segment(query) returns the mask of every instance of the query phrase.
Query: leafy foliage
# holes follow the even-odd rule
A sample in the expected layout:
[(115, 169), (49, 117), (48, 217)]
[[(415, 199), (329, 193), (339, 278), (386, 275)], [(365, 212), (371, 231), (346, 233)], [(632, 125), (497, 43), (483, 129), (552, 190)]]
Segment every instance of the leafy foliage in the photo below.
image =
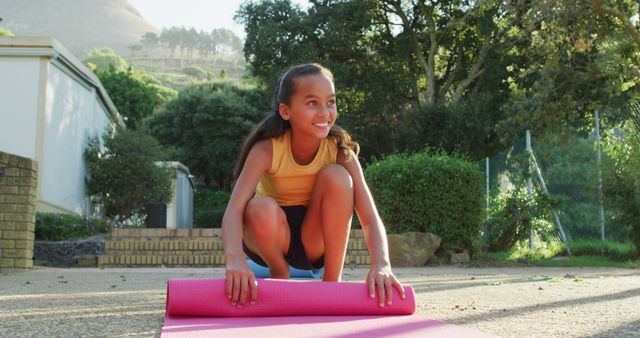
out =
[(242, 142), (262, 116), (262, 112), (269, 111), (265, 106), (267, 101), (262, 92), (228, 83), (214, 83), (210, 84), (194, 86), (182, 91), (176, 99), (168, 103), (164, 110), (148, 119), (149, 132), (166, 146), (175, 146), (178, 150), (178, 159), (190, 168), (190, 171), (204, 180), (205, 185), (229, 191), (233, 177), (232, 173)]
[[(576, 135), (561, 135), (548, 133), (534, 145), (534, 152), (539, 155), (538, 160), (544, 174), (548, 189), (552, 194), (561, 198), (565, 201), (564, 206), (558, 210), (561, 222), (569, 236), (575, 240), (600, 237), (600, 202), (598, 192), (598, 178), (595, 143), (595, 139)], [(625, 240), (630, 235), (625, 227), (607, 226), (607, 238), (618, 240)], [(610, 166), (611, 159), (606, 152), (602, 152), (602, 161), (605, 168)], [(614, 216), (612, 212), (605, 210), (605, 218), (609, 219)]]
[(230, 197), (230, 192), (216, 191), (206, 188), (196, 190), (194, 197), (194, 227), (199, 228), (217, 228), (221, 227), (222, 219)]
[[(619, 33), (609, 18), (598, 14), (592, 2), (579, 2), (538, 1), (530, 3), (531, 8), (523, 14), (521, 19), (529, 29), (514, 28), (512, 33), (523, 43), (510, 52), (515, 53), (521, 58), (522, 63), (509, 66), (509, 83), (511, 98), (503, 107), (507, 115), (496, 129), (504, 140), (517, 138), (523, 128), (528, 128), (537, 134), (553, 131), (579, 129), (583, 127), (592, 128), (589, 117), (595, 109), (622, 106), (637, 93), (638, 71), (638, 54), (632, 39)], [(621, 121), (621, 116), (612, 110), (603, 120), (611, 124)]]
[(640, 256), (640, 170), (640, 136), (637, 132), (632, 132), (630, 127), (626, 127), (626, 137), (623, 137), (611, 135), (606, 143), (607, 151), (614, 160), (613, 166), (611, 166), (604, 171), (604, 185), (605, 201), (609, 209), (616, 211), (617, 215), (613, 220), (615, 226), (622, 227), (630, 227), (631, 239), (635, 246), (635, 253), (636, 257)]
[(200, 67), (194, 66), (190, 66), (182, 69), (183, 73), (192, 77), (203, 79), (207, 79), (207, 80), (211, 81), (214, 76), (211, 72), (204, 69)]
[(480, 236), (480, 227), (484, 214), (484, 203), (482, 174), (476, 165), (460, 157), (451, 157), (441, 153), (429, 153), (425, 151), (411, 155), (391, 155), (368, 166), (365, 171), (365, 175), (388, 231), (394, 233), (409, 231), (430, 232), (442, 237), (442, 247), (446, 249), (454, 247), (466, 247), (471, 249), (473, 244)]
[(128, 128), (136, 128), (140, 126), (142, 119), (152, 114), (156, 106), (159, 102), (159, 94), (157, 88), (149, 84), (138, 79), (134, 76), (131, 67), (124, 71), (118, 71), (112, 66), (108, 71), (102, 71), (96, 70), (96, 74), (99, 78), (119, 112), (125, 117), (125, 122)]
[[(265, 0), (245, 3), (235, 17), (246, 29), (245, 55), (251, 71), (266, 88), (273, 89), (279, 74), (290, 65), (305, 62), (320, 62), (334, 70), (341, 122), (361, 142), (364, 158), (402, 151), (416, 151), (426, 146), (442, 146), (448, 153), (456, 149), (474, 159), (494, 155), (517, 139), (528, 129), (539, 135), (547, 131), (563, 131), (591, 127), (589, 117), (594, 109), (619, 107), (635, 95), (638, 81), (638, 48), (633, 45), (640, 40), (637, 27), (619, 24), (638, 10), (637, 4), (631, 1), (602, 1), (605, 7), (622, 11), (623, 15), (600, 14), (589, 2), (523, 1), (458, 1), (440, 2), (380, 0), (333, 1), (327, 0), (314, 1), (306, 11), (286, 0)], [(620, 114), (613, 110), (604, 118), (609, 122), (621, 121)]]
[(69, 240), (86, 238), (93, 235), (100, 234), (105, 234), (109, 232), (110, 226), (105, 220), (99, 219), (86, 219), (73, 215), (49, 213), (36, 213), (35, 232), (35, 240), (56, 241)]
[[(253, 75), (269, 88), (273, 88), (279, 74), (291, 64), (306, 62), (321, 62), (334, 71), (342, 124), (361, 142), (364, 156), (387, 154), (402, 150), (417, 151), (427, 145), (454, 144), (462, 139), (442, 133), (424, 139), (424, 128), (432, 121), (437, 125), (446, 125), (448, 130), (470, 133), (474, 141), (445, 148), (448, 152), (455, 148), (477, 158), (500, 147), (493, 127), (503, 118), (500, 106), (509, 96), (506, 66), (518, 60), (505, 53), (514, 43), (506, 31), (517, 17), (515, 10), (495, 0), (476, 4), (470, 2), (436, 3), (361, 0), (353, 1), (315, 1), (306, 12), (286, 0), (271, 0), (245, 3), (235, 17), (244, 24), (247, 35), (244, 52)], [(473, 121), (482, 123), (471, 128), (461, 112), (474, 114)]]
[(448, 153), (465, 153), (474, 159), (479, 159), (487, 154), (497, 151), (500, 147), (496, 139), (490, 139), (498, 137), (492, 131), (500, 116), (499, 112), (487, 110), (489, 105), (484, 103), (482, 99), (491, 100), (492, 96), (477, 99), (479, 104), (471, 104), (467, 102), (446, 105), (440, 104), (421, 106), (407, 114), (405, 124), (399, 133), (402, 147), (409, 151), (415, 151), (427, 144), (443, 149)]
[(116, 71), (121, 72), (126, 71), (129, 67), (126, 61), (119, 55), (109, 48), (105, 48), (93, 49), (89, 54), (83, 61), (86, 64), (90, 64), (94, 66), (96, 70), (104, 72), (110, 71), (112, 68)]
[(533, 198), (529, 198), (528, 193), (523, 185), (520, 185), (518, 189), (513, 190), (510, 194), (503, 194), (492, 200), (491, 203), (490, 217), (485, 221), (486, 236), (485, 241), (490, 251), (501, 251), (512, 249), (517, 243), (526, 241), (529, 237), (530, 230), (533, 229), (537, 236), (542, 236), (544, 241), (548, 241), (550, 235), (555, 228), (553, 224), (549, 221), (551, 213), (554, 207), (554, 201), (539, 190), (534, 190)]
[(171, 183), (172, 175), (170, 171), (158, 166), (155, 162), (166, 159), (163, 149), (154, 138), (139, 131), (122, 129), (117, 131), (114, 135), (104, 135), (104, 147), (101, 146), (99, 139), (95, 138), (90, 139), (84, 155), (87, 163), (87, 170), (86, 187), (88, 195), (100, 196), (105, 206), (106, 215), (115, 218), (116, 222), (121, 223), (144, 214), (146, 202), (151, 201), (167, 202), (171, 196)]
[(614, 260), (621, 261), (629, 260), (634, 258), (634, 245), (631, 243), (621, 243), (613, 241), (607, 241), (603, 242), (599, 240), (581, 240), (577, 241), (571, 241), (570, 243), (572, 254), (579, 256), (584, 256), (588, 255), (597, 256), (602, 254)]

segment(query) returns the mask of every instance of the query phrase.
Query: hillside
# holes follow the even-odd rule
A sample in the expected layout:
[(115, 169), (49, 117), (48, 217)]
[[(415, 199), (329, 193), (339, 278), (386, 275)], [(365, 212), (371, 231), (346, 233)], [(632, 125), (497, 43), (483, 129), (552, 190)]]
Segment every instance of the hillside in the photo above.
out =
[(58, 40), (78, 58), (82, 59), (94, 48), (108, 46), (122, 56), (128, 56), (130, 53), (127, 47), (133, 44), (139, 43), (141, 36), (147, 32), (159, 33), (159, 29), (146, 21), (135, 8), (130, 5), (126, 0), (0, 0), (0, 16), (3, 20), (0, 26), (9, 29), (16, 35), (43, 35), (52, 36)]

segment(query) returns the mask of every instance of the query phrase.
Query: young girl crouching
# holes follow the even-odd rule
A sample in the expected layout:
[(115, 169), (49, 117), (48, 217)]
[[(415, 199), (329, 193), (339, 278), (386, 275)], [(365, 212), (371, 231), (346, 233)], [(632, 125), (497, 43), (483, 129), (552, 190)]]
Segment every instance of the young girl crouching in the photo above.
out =
[(377, 293), (379, 306), (392, 303), (392, 286), (404, 297), (404, 291), (391, 269), (384, 227), (364, 178), (357, 156), (359, 148), (346, 131), (336, 125), (337, 111), (333, 75), (329, 70), (318, 64), (304, 64), (291, 67), (279, 80), (274, 99), (274, 112), (261, 122), (245, 141), (236, 170), (237, 180), (222, 221), (223, 237), (226, 265), (226, 292), (233, 305), (242, 308), (249, 295), (252, 304), (256, 302), (258, 290), (256, 277), (246, 262), (245, 254), (258, 264), (269, 268), (271, 278), (289, 279), (289, 265), (299, 269), (316, 269), (324, 267), (323, 281), (340, 281), (343, 268), (354, 206), (361, 223), (371, 258), (371, 264), (366, 281), (372, 299)]

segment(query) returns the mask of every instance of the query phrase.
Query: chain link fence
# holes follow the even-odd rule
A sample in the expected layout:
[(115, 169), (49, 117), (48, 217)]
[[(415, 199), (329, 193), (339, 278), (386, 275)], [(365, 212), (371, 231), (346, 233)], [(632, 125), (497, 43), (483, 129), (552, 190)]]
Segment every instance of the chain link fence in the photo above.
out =
[[(629, 227), (615, 224), (616, 212), (608, 209), (603, 201), (601, 186), (603, 171), (611, 170), (611, 160), (605, 151), (598, 152), (599, 129), (594, 125), (593, 130), (580, 133), (531, 135), (529, 148), (526, 134), (504, 151), (482, 161), (480, 165), (485, 174), (487, 190), (487, 223), (484, 234), (486, 248), (497, 250), (504, 250), (517, 243), (534, 249), (538, 246), (552, 244), (561, 245), (565, 242), (564, 249), (570, 254), (567, 248), (589, 246), (603, 249), (609, 242), (631, 247)], [(610, 137), (623, 137), (625, 135), (613, 133)]]

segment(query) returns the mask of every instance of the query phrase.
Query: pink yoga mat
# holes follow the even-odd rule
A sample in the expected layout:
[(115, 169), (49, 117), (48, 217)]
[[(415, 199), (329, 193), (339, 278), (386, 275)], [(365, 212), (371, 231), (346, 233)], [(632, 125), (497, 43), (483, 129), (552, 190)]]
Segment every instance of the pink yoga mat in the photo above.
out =
[(491, 337), (478, 331), (448, 324), (414, 315), (416, 304), (413, 289), (409, 286), (404, 286), (406, 299), (402, 299), (394, 288), (393, 305), (380, 308), (376, 299), (370, 299), (366, 283), (305, 281), (258, 279), (258, 298), (256, 304), (246, 303), (242, 310), (232, 306), (226, 296), (224, 279), (168, 279), (166, 317), (161, 337), (366, 337)]

